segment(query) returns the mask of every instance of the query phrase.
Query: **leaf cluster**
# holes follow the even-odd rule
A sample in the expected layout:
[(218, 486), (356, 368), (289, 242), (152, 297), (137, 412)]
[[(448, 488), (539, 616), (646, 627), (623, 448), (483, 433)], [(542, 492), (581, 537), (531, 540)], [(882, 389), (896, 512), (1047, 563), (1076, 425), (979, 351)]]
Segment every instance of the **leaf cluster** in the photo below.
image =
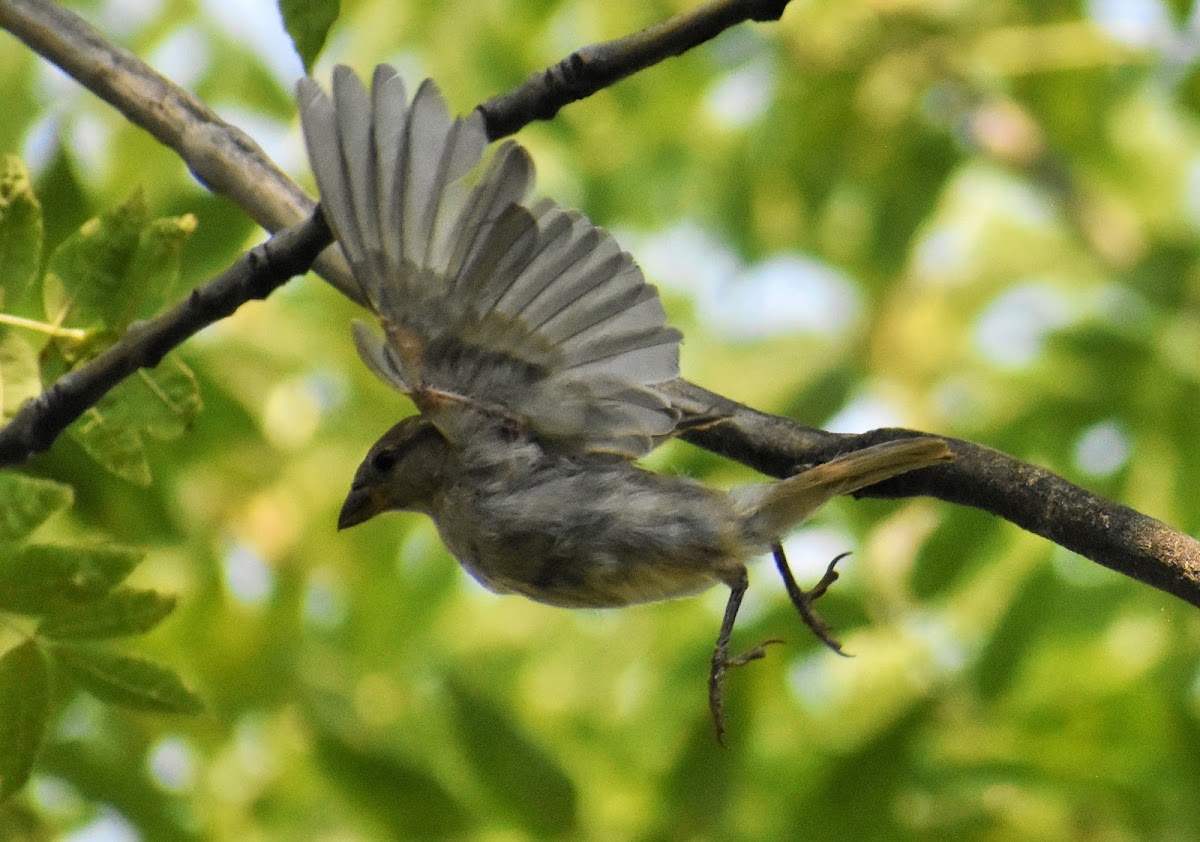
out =
[(158, 592), (121, 585), (141, 559), (141, 553), (126, 548), (32, 543), (28, 539), (44, 520), (70, 506), (74, 497), (69, 486), (12, 473), (1, 473), (0, 496), (6, 503), (0, 528), (0, 639), (11, 643), (0, 656), (0, 801), (18, 791), (28, 778), (52, 719), (55, 675), (63, 676), (104, 702), (161, 713), (196, 714), (203, 707), (170, 669), (95, 642), (145, 633), (159, 624), (175, 608), (175, 600)]
[[(136, 192), (121, 204), (90, 220), (50, 252), (42, 272), (42, 211), (22, 161), (9, 154), (0, 171), (0, 259), (7, 270), (0, 279), (0, 299), (4, 313), (21, 319), (0, 321), (0, 385), (4, 420), (25, 400), (39, 395), (42, 385), (80, 365), (121, 336), (135, 320), (148, 317), (176, 297), (182, 249), (197, 223), (191, 215), (150, 220), (144, 196)], [(180, 436), (202, 406), (195, 378), (188, 367), (172, 354), (156, 369), (142, 369), (107, 395), (70, 429), (70, 435), (88, 455), (117, 476), (142, 486), (150, 484), (152, 474), (145, 456), (144, 436), (168, 440)]]

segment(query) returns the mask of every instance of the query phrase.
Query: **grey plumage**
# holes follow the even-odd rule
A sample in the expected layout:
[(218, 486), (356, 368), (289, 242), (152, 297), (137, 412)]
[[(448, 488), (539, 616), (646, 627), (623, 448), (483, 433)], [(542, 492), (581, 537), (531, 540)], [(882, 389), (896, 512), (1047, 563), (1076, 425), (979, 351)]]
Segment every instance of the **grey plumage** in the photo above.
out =
[[(304, 132), (324, 209), (365, 300), (378, 316), (384, 334), (358, 322), (353, 339), (364, 362), (378, 377), (411, 397), (421, 414), (401, 421), (374, 444), (356, 473), (338, 522), (342, 529), (394, 509), (431, 515), (447, 547), (470, 574), (491, 589), (565, 607), (611, 607), (688, 595), (724, 582), (732, 591), (710, 672), (710, 704), (721, 733), (721, 683), (726, 667), (761, 655), (761, 647), (740, 658), (727, 658), (728, 640), (747, 581), (745, 565), (754, 556), (777, 548), (785, 533), (834, 496), (954, 458), (944, 441), (928, 438), (893, 441), (833, 459), (786, 480), (721, 492), (684, 477), (648, 473), (631, 462), (674, 431), (679, 416), (655, 386), (678, 376), (680, 334), (669, 326), (657, 292), (608, 232), (548, 199), (525, 205), (534, 172), (527, 153), (509, 141), (484, 160), (486, 138), (479, 114), (452, 119), (433, 82), (422, 82), (410, 103), (394, 69), (378, 68), (370, 94), (347, 68), (335, 69), (332, 99), (308, 78), (297, 89)], [(784, 583), (803, 618), (832, 646), (787, 572)]]

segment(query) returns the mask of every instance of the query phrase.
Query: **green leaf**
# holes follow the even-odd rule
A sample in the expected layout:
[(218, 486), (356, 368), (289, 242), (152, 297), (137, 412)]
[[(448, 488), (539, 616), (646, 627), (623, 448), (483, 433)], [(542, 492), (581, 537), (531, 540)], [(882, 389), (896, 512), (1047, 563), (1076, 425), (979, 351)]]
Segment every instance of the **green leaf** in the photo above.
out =
[(503, 709), (458, 683), (451, 683), (449, 688), (454, 699), (454, 710), (465, 750), (481, 782), (494, 795), (497, 807), (535, 836), (570, 837), (577, 822), (577, 799), (574, 785), (552, 756), (533, 742), (521, 726), (513, 720), (511, 711)]
[(340, 0), (279, 0), (279, 7), (286, 31), (292, 39), (294, 46), (304, 65), (306, 72), (311, 73), (313, 65), (325, 43), (329, 30), (340, 14)]
[(130, 421), (157, 438), (168, 440), (181, 435), (202, 409), (202, 401), (195, 376), (190, 369), (175, 356), (169, 356), (153, 369), (142, 369), (121, 385), (131, 392), (136, 392), (137, 398), (126, 407), (131, 413)]
[(0, 525), (0, 544), (15, 543), (24, 539), (53, 514), (69, 507), (73, 501), (73, 489), (69, 486), (48, 480), (31, 477), (11, 471), (0, 472)]
[(43, 302), (46, 319), (51, 323), (119, 334), (136, 318), (151, 315), (174, 289), (178, 281), (183, 247), (196, 228), (196, 218), (190, 214), (150, 221), (143, 194), (136, 192), (124, 203), (89, 221), (58, 247), (50, 257), (43, 287)]
[(171, 355), (153, 370), (140, 370), (117, 386), (69, 428), (69, 433), (89, 455), (109, 471), (139, 486), (148, 486), (152, 480), (150, 467), (145, 457), (143, 435), (149, 434), (161, 439), (170, 439), (182, 434), (201, 409), (202, 402), (195, 376), (187, 366)]
[(20, 789), (28, 779), (42, 742), (49, 716), (50, 688), (46, 660), (40, 648), (32, 641), (27, 641), (0, 656), (0, 802)]
[(144, 452), (144, 446), (139, 432), (131, 426), (112, 420), (106, 412), (106, 404), (111, 396), (111, 391), (97, 406), (90, 409), (68, 428), (68, 434), (81, 446), (84, 451), (108, 471), (138, 486), (147, 487), (152, 483), (152, 474)]
[(142, 659), (116, 653), (101, 647), (61, 643), (52, 645), (49, 651), (56, 661), (86, 690), (100, 700), (135, 709), (167, 713), (198, 714), (204, 709), (200, 698), (185, 687), (177, 675), (161, 665)]
[(35, 195), (29, 174), (22, 161), (16, 155), (5, 155), (0, 163), (0, 310), (7, 313), (18, 313), (23, 298), (37, 276), (41, 255), (43, 232), (41, 207)]
[(146, 292), (141, 309), (128, 311), (122, 320), (150, 316), (164, 303), (172, 299), (181, 274), (182, 250), (196, 229), (198, 220), (191, 213), (179, 216), (160, 218), (152, 221), (143, 229), (128, 273), (130, 282)]
[(140, 191), (134, 193), (125, 203), (87, 222), (74, 234), (57, 247), (50, 257), (43, 287), (43, 301), (46, 318), (50, 323), (117, 332), (123, 329), (122, 316), (131, 309), (130, 300), (139, 300), (145, 291), (132, 288), (127, 282), (129, 269), (136, 252), (142, 228), (147, 224), (147, 211), (144, 198)]
[(35, 348), (26, 338), (11, 330), (0, 329), (0, 421), (10, 419), (25, 401), (37, 397), (42, 391), (40, 369)]
[(118, 589), (99, 601), (53, 613), (45, 617), (37, 629), (40, 636), (59, 639), (102, 639), (143, 633), (153, 628), (172, 612), (177, 601), (173, 597), (146, 590)]
[(196, 378), (189, 368), (175, 357), (170, 356), (153, 369), (141, 369), (114, 388), (97, 404), (91, 423), (124, 428), (139, 434), (147, 432), (161, 439), (170, 439), (182, 433), (198, 413), (202, 405)]
[(0, 610), (35, 615), (54, 613), (82, 604), (101, 600), (127, 576), (141, 559), (142, 553), (131, 549), (106, 547), (68, 547), (52, 545), (30, 545), (19, 548), (0, 548)]

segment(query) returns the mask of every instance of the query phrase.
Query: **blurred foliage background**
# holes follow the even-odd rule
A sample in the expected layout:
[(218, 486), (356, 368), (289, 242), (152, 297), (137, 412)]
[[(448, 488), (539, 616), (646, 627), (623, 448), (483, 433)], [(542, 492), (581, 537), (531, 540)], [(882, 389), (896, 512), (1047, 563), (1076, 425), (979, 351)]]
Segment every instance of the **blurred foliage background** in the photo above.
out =
[[(424, 519), (392, 515), (338, 535), (335, 516), (356, 464), (373, 440), (410, 408), (358, 363), (347, 328), (357, 309), (311, 275), (203, 333), (178, 353), (197, 378), (203, 408), (177, 438), (145, 441), (149, 485), (112, 475), (72, 435), (25, 470), (74, 487), (75, 505), (40, 528), (38, 538), (145, 548), (132, 584), (176, 596), (175, 614), (128, 649), (172, 666), (207, 705), (196, 717), (124, 712), (60, 686), (52, 727), (31, 785), (0, 809), (0, 837), (39, 839), (934, 839), (1187, 839), (1200, 837), (1200, 615), (1185, 603), (1111, 573), (986, 515), (930, 501), (837, 501), (790, 540), (789, 556), (810, 583), (836, 552), (855, 551), (821, 608), (854, 658), (837, 659), (802, 629), (769, 565), (758, 566), (734, 640), (744, 647), (778, 635), (788, 644), (730, 677), (730, 749), (714, 741), (703, 684), (726, 593), (614, 612), (568, 612), (485, 592), (458, 569)], [(672, 321), (685, 331), (684, 374), (698, 383), (762, 409), (842, 431), (901, 424), (996, 446), (1195, 534), (1200, 522), (1200, 217), (1200, 15), (1187, 0), (794, 0), (778, 24), (742, 26), (520, 132), (539, 168), (539, 189), (613, 229), (664, 291)], [(263, 236), (234, 205), (206, 194), (174, 156), (6, 34), (0, 37), (0, 152), (19, 154), (33, 172), (48, 249), (140, 189), (150, 217), (196, 216), (177, 290), (202, 282)], [(326, 82), (333, 63), (394, 62), (410, 81), (432, 75), (462, 111), (586, 44), (627, 34), (695, 4), (684, 2), (346, 0), (315, 74)], [(302, 68), (267, 0), (112, 0), (73, 4), (103, 31), (203, 98), (311, 187), (289, 93)], [(652, 466), (726, 484), (753, 480), (749, 470), (676, 443), (651, 456)]]

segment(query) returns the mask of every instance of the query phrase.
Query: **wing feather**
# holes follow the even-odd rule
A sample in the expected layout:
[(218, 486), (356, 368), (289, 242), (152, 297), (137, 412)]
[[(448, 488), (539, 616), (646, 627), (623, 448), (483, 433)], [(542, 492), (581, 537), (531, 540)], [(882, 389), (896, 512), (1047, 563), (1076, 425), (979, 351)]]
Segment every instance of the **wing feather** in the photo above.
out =
[(403, 392), (409, 392), (410, 388), (400, 369), (399, 361), (392, 350), (377, 333), (360, 320), (355, 320), (352, 324), (352, 333), (359, 355), (373, 373), (386, 383)]
[(371, 133), (372, 113), (370, 99), (360, 81), (348, 68), (340, 67), (335, 70), (333, 81), (333, 97), (337, 126), (337, 134), (340, 141), (348, 202), (351, 214), (346, 227), (354, 232), (359, 252), (357, 261), (375, 275), (379, 274), (378, 260), (382, 253), (382, 245), (379, 241), (379, 226), (373, 199), (375, 195), (375, 172)]
[(598, 301), (588, 312), (561, 319), (544, 327), (542, 332), (547, 339), (558, 344), (567, 355), (567, 359), (572, 359), (573, 351), (599, 336), (618, 336), (662, 327), (665, 319), (665, 312), (657, 295), (649, 287), (625, 292), (606, 301), (602, 306)]
[(405, 209), (403, 230), (406, 256), (415, 266), (428, 266), (434, 231), (434, 224), (447, 186), (452, 179), (450, 168), (454, 155), (457, 121), (453, 120), (436, 86), (426, 79), (419, 87), (411, 105), (411, 117), (408, 122), (408, 153), (405, 169)]
[(528, 192), (532, 179), (532, 162), (522, 148), (509, 141), (500, 146), (483, 178), (471, 193), (457, 223), (457, 241), (446, 269), (450, 292), (462, 294), (464, 268), (473, 263), (478, 252), (488, 244), (498, 219), (509, 206), (520, 203)]
[[(658, 293), (611, 235), (579, 213), (547, 200), (525, 205), (533, 177), (533, 163), (520, 145), (505, 141), (481, 167), (487, 140), (481, 113), (453, 118), (434, 82), (422, 82), (409, 102), (404, 82), (392, 68), (383, 65), (375, 70), (370, 93), (347, 67), (334, 69), (332, 99), (308, 78), (297, 89), (306, 143), (324, 210), (365, 296), (384, 327), (383, 335), (358, 322), (352, 332), (361, 358), (377, 376), (410, 396), (438, 425), (454, 426), (452, 414), (473, 406), (499, 413), (567, 447), (637, 456), (674, 428), (678, 415), (654, 385), (678, 376), (679, 332), (669, 327)], [(473, 171), (479, 173), (472, 187), (465, 177)]]
[(381, 65), (376, 68), (372, 88), (376, 163), (378, 220), (385, 259), (388, 266), (397, 266), (401, 264), (403, 253), (400, 237), (402, 214), (402, 193), (398, 186), (398, 180), (401, 169), (397, 164), (406, 157), (407, 139), (405, 129), (408, 113), (406, 88), (401, 77), (389, 66)]

